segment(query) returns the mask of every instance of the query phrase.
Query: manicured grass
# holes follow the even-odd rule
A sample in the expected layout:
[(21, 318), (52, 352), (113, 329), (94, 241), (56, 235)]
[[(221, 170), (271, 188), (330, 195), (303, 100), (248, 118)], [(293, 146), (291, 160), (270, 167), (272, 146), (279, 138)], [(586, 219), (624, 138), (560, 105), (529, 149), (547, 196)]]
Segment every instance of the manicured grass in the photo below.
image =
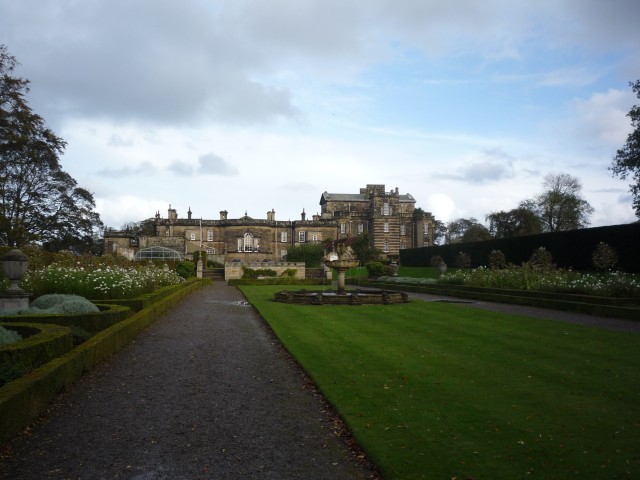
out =
[(270, 298), (283, 287), (240, 287), (252, 304), (259, 310), (288, 350), (293, 354), (346, 421), (354, 435), (387, 479), (431, 478), (435, 479), (544, 478), (640, 478), (640, 336), (569, 324), (483, 311), (460, 305), (414, 301), (408, 304), (387, 306), (303, 306), (275, 303)]

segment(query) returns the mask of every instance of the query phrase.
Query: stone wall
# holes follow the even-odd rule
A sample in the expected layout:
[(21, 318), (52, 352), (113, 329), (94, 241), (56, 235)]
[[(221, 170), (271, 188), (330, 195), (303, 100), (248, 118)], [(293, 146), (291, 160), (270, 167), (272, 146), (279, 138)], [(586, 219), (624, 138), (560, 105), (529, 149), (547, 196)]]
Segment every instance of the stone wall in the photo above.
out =
[(225, 263), (225, 280), (242, 278), (243, 274), (243, 267), (255, 269), (268, 269), (276, 271), (278, 276), (279, 276), (288, 269), (295, 269), (296, 273), (295, 278), (304, 279), (306, 275), (305, 267), (305, 263), (281, 262), (247, 263), (236, 262)]

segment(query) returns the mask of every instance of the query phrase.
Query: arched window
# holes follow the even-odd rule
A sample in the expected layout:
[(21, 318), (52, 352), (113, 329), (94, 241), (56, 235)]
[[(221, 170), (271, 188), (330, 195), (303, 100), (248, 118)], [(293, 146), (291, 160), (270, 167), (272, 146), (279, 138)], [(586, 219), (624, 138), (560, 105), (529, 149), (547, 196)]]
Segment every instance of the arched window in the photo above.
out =
[(245, 233), (244, 238), (244, 246), (243, 251), (248, 252), (252, 252), (254, 247), (253, 240), (253, 235), (250, 233)]

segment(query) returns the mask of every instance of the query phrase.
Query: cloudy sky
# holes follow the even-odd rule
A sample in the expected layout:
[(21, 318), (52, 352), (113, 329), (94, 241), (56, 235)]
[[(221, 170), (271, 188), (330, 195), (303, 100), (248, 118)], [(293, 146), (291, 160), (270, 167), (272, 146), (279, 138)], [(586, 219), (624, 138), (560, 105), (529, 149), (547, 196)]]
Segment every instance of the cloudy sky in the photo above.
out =
[(0, 0), (0, 41), (21, 64), (17, 74), (31, 81), (30, 105), (68, 145), (62, 160), (63, 168), (93, 194), (104, 223), (114, 228), (150, 217), (158, 210), (164, 217), (170, 204), (184, 217), (189, 206), (195, 218), (218, 218), (222, 209), (235, 219), (245, 214), (262, 219), (273, 208), (279, 220), (298, 219), (303, 208), (310, 215), (318, 212), (321, 192), (356, 193), (367, 184), (383, 184), (414, 196), (419, 206), (445, 222), (465, 216), (483, 221), (487, 213), (515, 208), (520, 201), (540, 193), (546, 173), (569, 173), (582, 181), (582, 193), (595, 209), (592, 226), (634, 222), (627, 182), (611, 176), (608, 166), (632, 129), (626, 113), (638, 101), (627, 84), (640, 78), (640, 2), (636, 0), (173, 0)]

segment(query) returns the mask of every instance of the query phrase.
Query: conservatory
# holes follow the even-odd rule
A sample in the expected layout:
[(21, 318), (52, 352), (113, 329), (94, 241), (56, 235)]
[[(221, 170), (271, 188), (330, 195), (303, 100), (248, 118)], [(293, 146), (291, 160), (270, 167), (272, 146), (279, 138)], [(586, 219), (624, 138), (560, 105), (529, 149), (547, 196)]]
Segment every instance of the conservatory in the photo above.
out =
[(173, 249), (167, 247), (157, 246), (145, 248), (138, 251), (135, 255), (135, 260), (175, 260), (179, 261), (183, 260), (183, 255), (179, 252)]

